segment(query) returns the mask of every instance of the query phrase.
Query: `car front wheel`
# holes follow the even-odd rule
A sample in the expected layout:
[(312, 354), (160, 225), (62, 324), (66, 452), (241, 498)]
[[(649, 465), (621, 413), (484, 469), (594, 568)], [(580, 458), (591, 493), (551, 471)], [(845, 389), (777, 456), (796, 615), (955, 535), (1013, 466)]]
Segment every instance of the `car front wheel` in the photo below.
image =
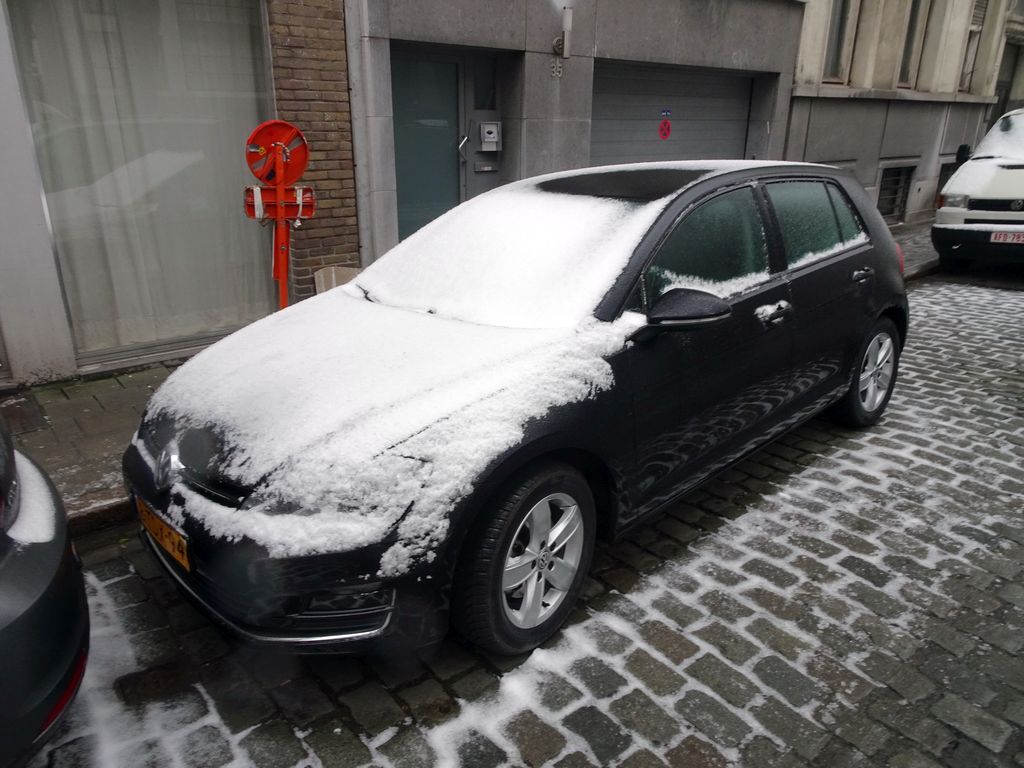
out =
[(469, 541), (454, 583), (454, 627), (475, 644), (498, 654), (517, 654), (533, 649), (557, 631), (575, 604), (590, 564), (595, 540), (596, 516), (593, 495), (585, 478), (576, 469), (564, 464), (551, 464), (528, 471), (508, 484), (490, 509), (490, 516), (475, 537)]
[(867, 336), (860, 349), (847, 393), (834, 408), (833, 414), (840, 423), (855, 427), (864, 427), (872, 425), (880, 419), (890, 399), (897, 376), (900, 350), (900, 336), (895, 324), (887, 318), (881, 318)]

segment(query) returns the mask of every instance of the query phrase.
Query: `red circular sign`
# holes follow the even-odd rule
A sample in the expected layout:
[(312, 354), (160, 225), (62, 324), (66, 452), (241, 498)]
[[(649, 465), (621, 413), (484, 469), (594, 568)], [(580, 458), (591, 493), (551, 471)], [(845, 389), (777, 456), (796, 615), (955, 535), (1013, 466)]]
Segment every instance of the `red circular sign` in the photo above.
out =
[[(263, 183), (291, 185), (298, 181), (307, 167), (309, 156), (309, 150), (304, 135), (296, 126), (281, 120), (270, 120), (258, 126), (249, 137), (246, 143), (246, 161), (252, 173)], [(278, 145), (284, 148), (284, 164), (283, 179), (275, 179), (275, 149)]]
[(661, 140), (667, 140), (671, 134), (671, 123), (669, 119), (664, 119), (659, 123), (658, 133)]

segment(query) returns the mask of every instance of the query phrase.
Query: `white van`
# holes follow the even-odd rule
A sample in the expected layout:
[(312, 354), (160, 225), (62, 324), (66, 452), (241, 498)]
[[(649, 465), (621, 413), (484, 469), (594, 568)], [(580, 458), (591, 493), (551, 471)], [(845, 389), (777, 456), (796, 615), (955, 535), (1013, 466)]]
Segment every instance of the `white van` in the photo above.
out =
[(932, 241), (944, 267), (957, 267), (972, 259), (997, 260), (1024, 260), (1024, 108), (1004, 114), (981, 141), (973, 154), (953, 175), (941, 191), (935, 222), (932, 229)]

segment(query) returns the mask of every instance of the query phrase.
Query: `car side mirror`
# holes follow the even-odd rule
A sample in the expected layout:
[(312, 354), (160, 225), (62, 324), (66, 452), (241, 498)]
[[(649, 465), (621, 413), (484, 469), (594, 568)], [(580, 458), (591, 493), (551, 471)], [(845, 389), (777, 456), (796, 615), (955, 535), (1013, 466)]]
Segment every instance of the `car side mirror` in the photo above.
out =
[(633, 336), (638, 341), (655, 336), (659, 331), (684, 330), (716, 323), (724, 320), (730, 316), (732, 310), (730, 304), (719, 297), (704, 291), (685, 288), (676, 288), (668, 291), (659, 297), (649, 311), (647, 317), (647, 325)]
[(962, 144), (958, 146), (956, 153), (955, 161), (958, 166), (963, 164), (970, 158), (971, 152), (971, 147), (967, 144)]
[(668, 291), (657, 299), (648, 314), (648, 324), (665, 329), (684, 328), (715, 323), (725, 319), (731, 314), (731, 306), (721, 298), (705, 291), (685, 288), (676, 288)]

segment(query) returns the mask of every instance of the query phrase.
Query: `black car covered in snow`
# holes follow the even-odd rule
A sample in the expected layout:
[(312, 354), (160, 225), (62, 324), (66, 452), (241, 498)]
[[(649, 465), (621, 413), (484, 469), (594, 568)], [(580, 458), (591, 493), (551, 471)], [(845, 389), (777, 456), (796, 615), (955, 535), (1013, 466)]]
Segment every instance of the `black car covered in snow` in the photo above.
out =
[(348, 284), (255, 323), (202, 352), (172, 375), (154, 396), (124, 459), (124, 472), (150, 546), (184, 592), (218, 621), (251, 640), (303, 651), (343, 651), (390, 643), (423, 645), (440, 639), (450, 625), (482, 647), (504, 654), (533, 648), (558, 629), (578, 597), (597, 537), (615, 537), (783, 432), (826, 409), (845, 424), (868, 427), (882, 415), (892, 391), (908, 322), (901, 253), (859, 183), (835, 168), (803, 164), (723, 161), (614, 166), (548, 175), (511, 184), (468, 201), (405, 240)]

